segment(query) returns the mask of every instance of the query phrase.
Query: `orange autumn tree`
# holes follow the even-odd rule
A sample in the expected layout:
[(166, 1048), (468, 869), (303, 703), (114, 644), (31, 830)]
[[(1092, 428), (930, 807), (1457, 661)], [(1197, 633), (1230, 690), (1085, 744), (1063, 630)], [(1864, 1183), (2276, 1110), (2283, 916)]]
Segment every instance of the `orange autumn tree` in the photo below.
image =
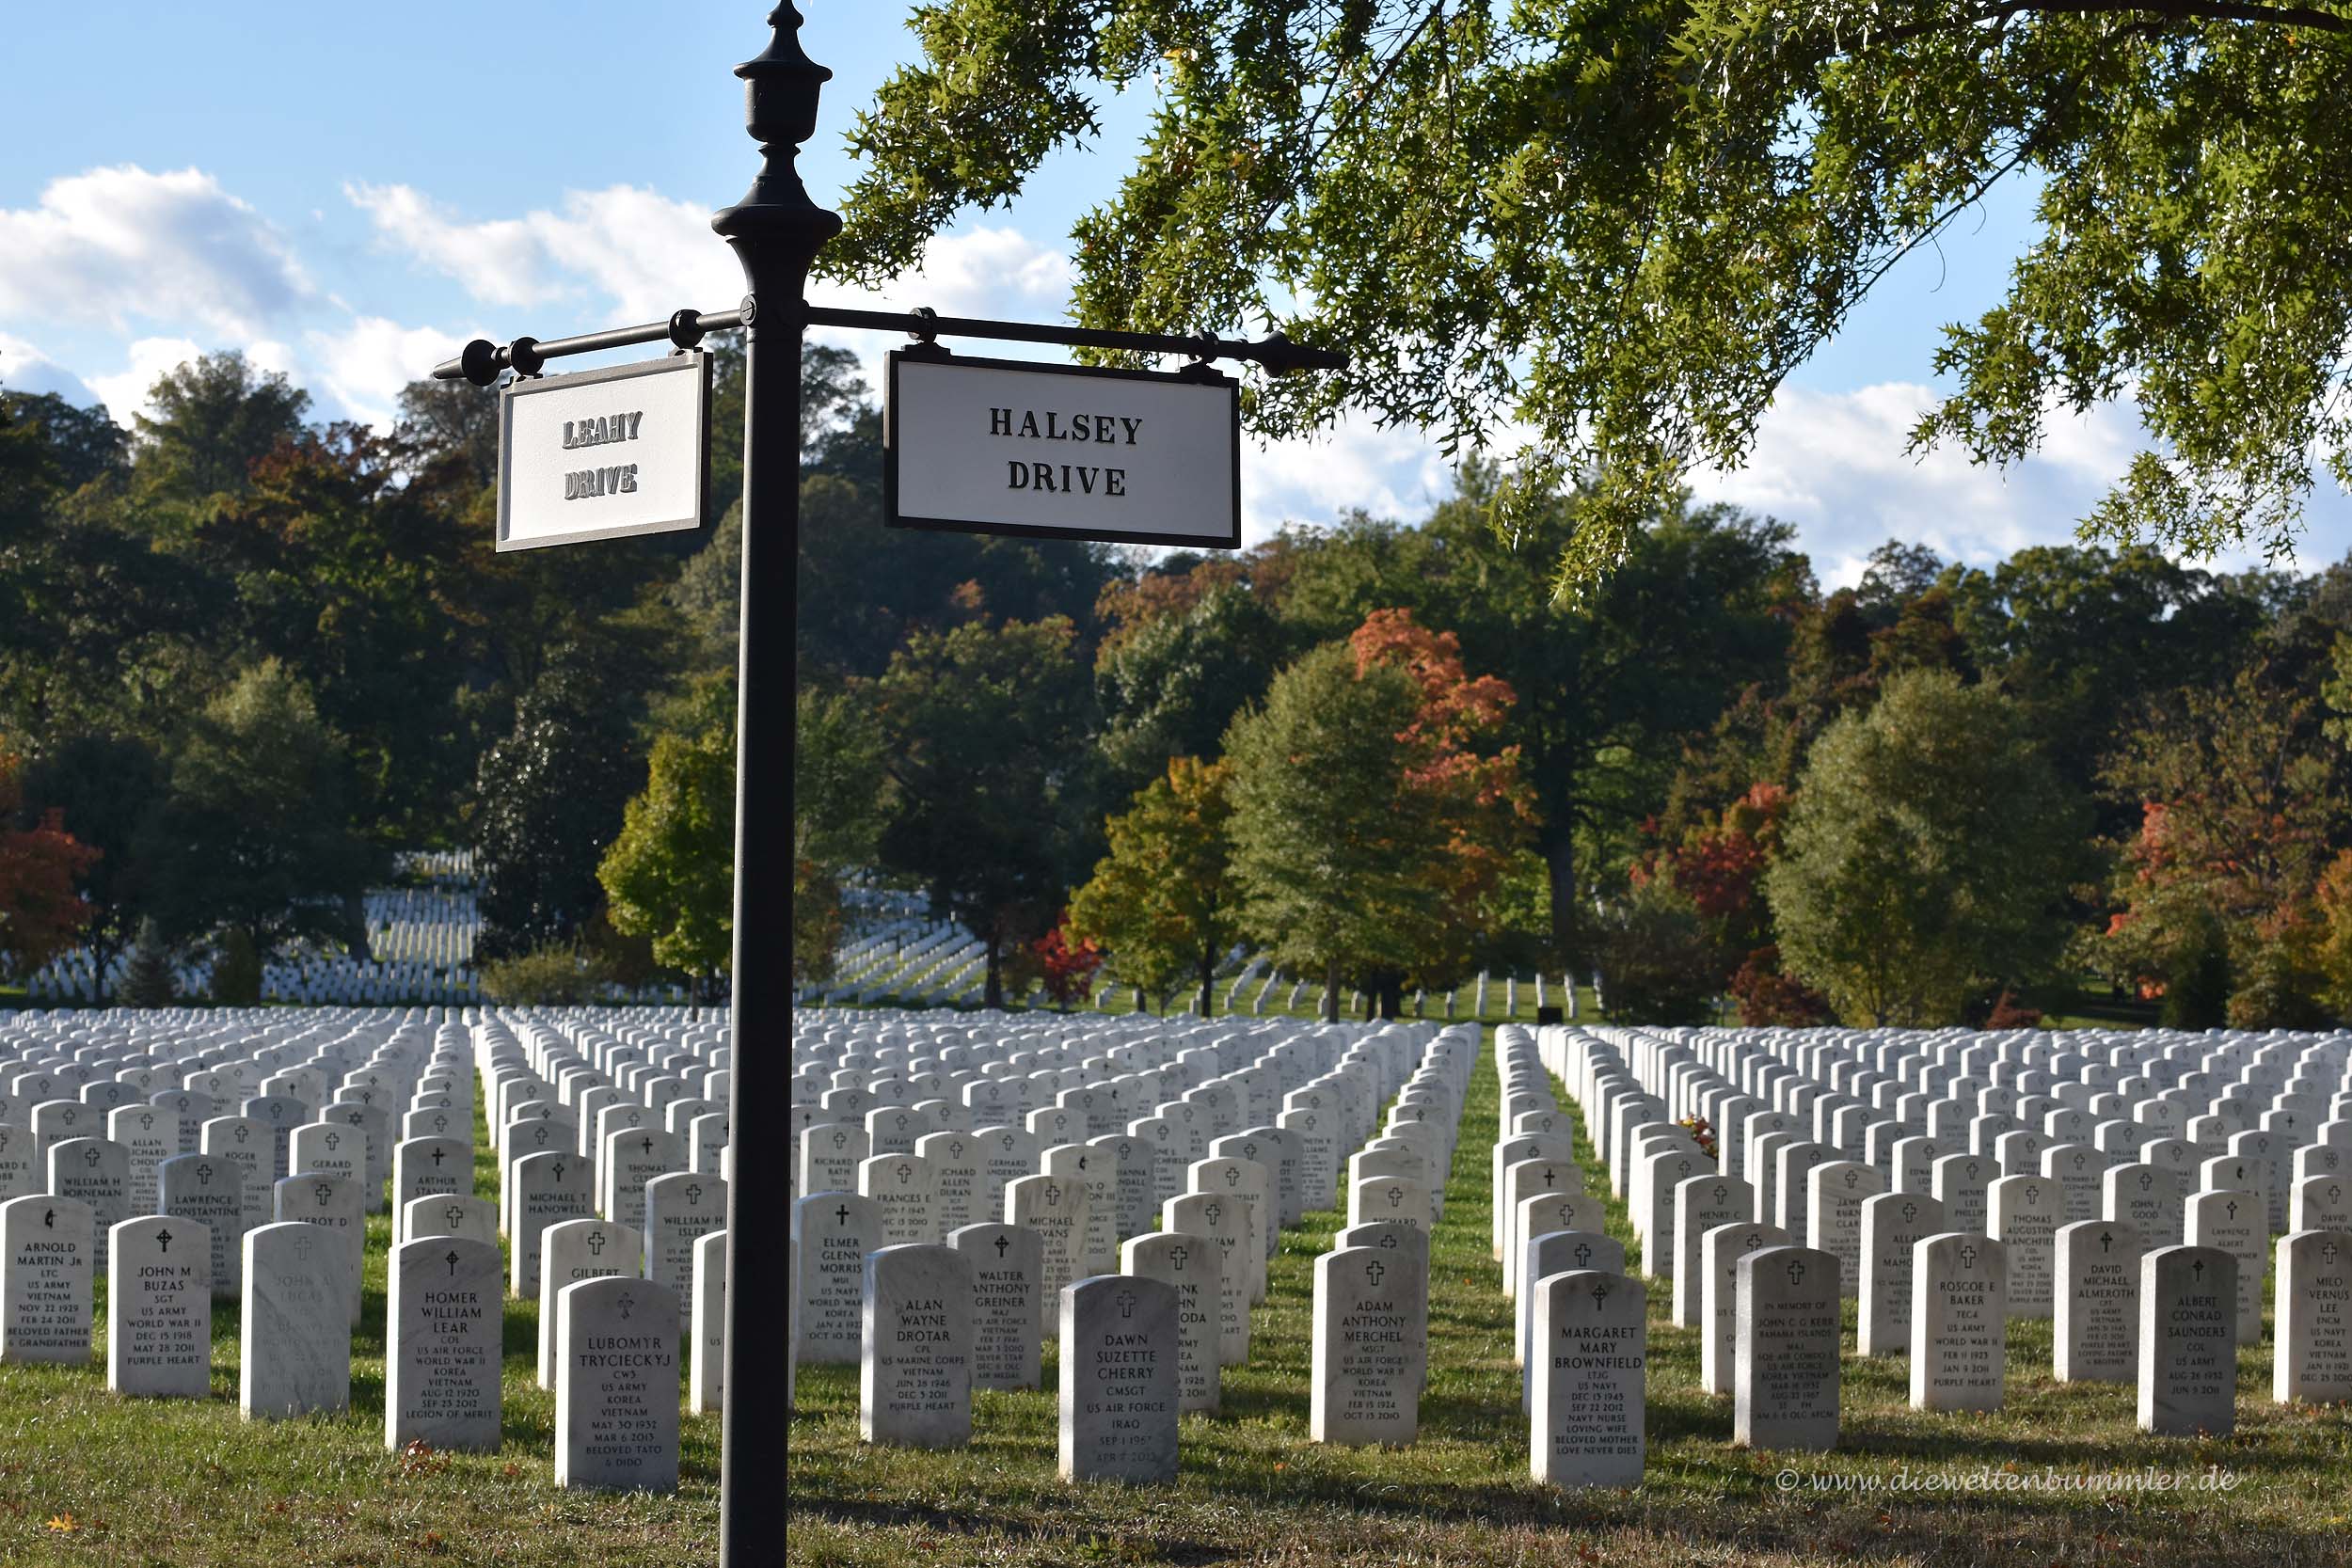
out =
[(1376, 667), (1395, 668), (1410, 677), (1421, 692), (1420, 709), (1393, 737), (1403, 750), (1402, 798), (1409, 820), (1438, 850), (1427, 873), (1440, 915), (1424, 932), (1411, 967), (1413, 978), (1430, 987), (1453, 983), (1470, 969), (1477, 944), (1492, 929), (1491, 906), (1515, 852), (1526, 842), (1533, 820), (1532, 796), (1519, 776), (1519, 748), (1479, 751), (1501, 731), (1518, 697), (1509, 683), (1494, 675), (1472, 676), (1465, 666), (1456, 634), (1421, 626), (1407, 609), (1373, 610), (1349, 639), (1359, 678)]
[(75, 881), (98, 861), (98, 853), (65, 832), (60, 811), (52, 808), (26, 830), (12, 827), (22, 810), (21, 758), (0, 747), (0, 972), (18, 976), (27, 975), (71, 946), (90, 917), (90, 906), (74, 890)]

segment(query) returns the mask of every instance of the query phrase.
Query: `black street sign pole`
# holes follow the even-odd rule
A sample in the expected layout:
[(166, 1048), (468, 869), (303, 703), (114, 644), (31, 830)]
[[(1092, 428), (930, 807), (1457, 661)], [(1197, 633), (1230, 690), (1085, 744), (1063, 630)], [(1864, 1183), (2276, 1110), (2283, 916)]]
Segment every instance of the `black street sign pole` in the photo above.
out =
[[(832, 72), (809, 60), (798, 41), (802, 15), (788, 3), (770, 12), (771, 45), (735, 71), (747, 83), (747, 129), (762, 152), (762, 166), (742, 201), (715, 214), (711, 225), (735, 249), (749, 290), (740, 309), (746, 356), (740, 592), (730, 1104), (755, 1103), (785, 1086), (791, 1037), (798, 490), (801, 440), (801, 365), (807, 276), (818, 252), (842, 227), (839, 217), (812, 201), (795, 166), (798, 148), (815, 133), (820, 86)], [(756, 1454), (787, 1408), (791, 1337), (775, 1333), (775, 1304), (798, 1305), (774, 1230), (789, 1195), (789, 1138), (730, 1139), (733, 1171), (728, 1190), (726, 1330), (723, 1371), (720, 1562), (731, 1568), (782, 1558), (787, 1495), (782, 1451)]]

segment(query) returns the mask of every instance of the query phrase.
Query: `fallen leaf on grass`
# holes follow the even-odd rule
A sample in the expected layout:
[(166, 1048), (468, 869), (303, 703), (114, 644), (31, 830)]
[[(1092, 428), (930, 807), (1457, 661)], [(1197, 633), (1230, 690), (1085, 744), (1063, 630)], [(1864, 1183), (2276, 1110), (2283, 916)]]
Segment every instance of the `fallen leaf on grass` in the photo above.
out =
[(82, 1528), (80, 1521), (69, 1512), (63, 1512), (50, 1517), (46, 1523), (47, 1529), (61, 1533), (71, 1533)]

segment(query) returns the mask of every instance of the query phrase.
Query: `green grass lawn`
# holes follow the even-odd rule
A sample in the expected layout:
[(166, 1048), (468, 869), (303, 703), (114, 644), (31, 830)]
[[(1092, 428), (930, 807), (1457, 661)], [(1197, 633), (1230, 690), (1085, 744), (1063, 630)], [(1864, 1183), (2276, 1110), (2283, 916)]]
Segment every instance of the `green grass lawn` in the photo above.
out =
[[(1699, 1393), (1696, 1333), (1668, 1325), (1669, 1291), (1651, 1291), (1647, 1483), (1637, 1491), (1565, 1494), (1531, 1481), (1507, 1310), (1489, 1247), (1488, 1159), (1497, 1119), (1497, 1082), (1489, 1056), (1474, 1075), (1432, 1260), (1430, 1378), (1418, 1443), (1401, 1450), (1320, 1448), (1307, 1440), (1311, 1269), (1342, 1218), (1325, 1210), (1286, 1234), (1253, 1326), (1251, 1365), (1225, 1371), (1222, 1413), (1184, 1418), (1181, 1477), (1171, 1487), (1070, 1486), (1056, 1479), (1056, 1403), (1051, 1391), (979, 1394), (972, 1447), (944, 1454), (870, 1448), (858, 1441), (855, 1369), (802, 1369), (790, 1449), (790, 1562), (923, 1568), (949, 1563), (1594, 1564), (1846, 1563), (2258, 1565), (2268, 1568), (2352, 1561), (2352, 1421), (2344, 1409), (2285, 1410), (2269, 1403), (2267, 1347), (2241, 1354), (2238, 1433), (2218, 1441), (2146, 1438), (2135, 1432), (2132, 1389), (2054, 1384), (2047, 1323), (2013, 1325), (2006, 1408), (1985, 1416), (1926, 1416), (1908, 1410), (1905, 1363), (1847, 1358), (1842, 1448), (1823, 1457), (1751, 1453), (1730, 1448), (1730, 1402)], [(2091, 1495), (2025, 1491), (1896, 1495), (1781, 1488), (1778, 1473), (1789, 1466), (1808, 1475), (2002, 1486), (2004, 1477), (2145, 1470), (2188, 1477), (2185, 1493)], [(2230, 1493), (2196, 1489), (2214, 1465), (2238, 1479)], [(1610, 1205), (1610, 1230), (1630, 1241), (1622, 1205)], [(1588, 1191), (1608, 1190), (1584, 1143)]]
[[(346, 1416), (247, 1423), (238, 1414), (238, 1307), (233, 1301), (214, 1304), (213, 1396), (204, 1402), (126, 1400), (105, 1390), (103, 1286), (99, 1296), (97, 1362), (78, 1368), (0, 1367), (0, 1568), (64, 1562), (167, 1568), (408, 1564), (499, 1566), (709, 1564), (716, 1557), (719, 1418), (682, 1415), (681, 1488), (674, 1497), (613, 1496), (563, 1490), (553, 1483), (553, 1396), (535, 1387), (536, 1304), (508, 1301), (504, 1315), (504, 1441), (498, 1454), (390, 1453), (383, 1445), (387, 1215), (371, 1217), (362, 1324), (354, 1334), (352, 1404)], [(477, 1126), (476, 1192), (494, 1197), (494, 1160)]]

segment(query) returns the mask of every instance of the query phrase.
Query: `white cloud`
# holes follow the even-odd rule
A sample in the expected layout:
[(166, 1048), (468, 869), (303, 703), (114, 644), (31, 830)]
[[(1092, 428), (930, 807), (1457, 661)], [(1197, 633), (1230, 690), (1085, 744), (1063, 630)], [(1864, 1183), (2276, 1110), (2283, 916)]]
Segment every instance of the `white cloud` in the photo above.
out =
[(187, 339), (148, 338), (130, 343), (126, 369), (112, 374), (87, 376), (86, 380), (105, 404), (115, 421), (128, 428), (135, 412), (149, 411), (151, 388), (167, 372), (199, 356), (205, 351), (199, 343)]
[(1328, 435), (1246, 446), (1241, 456), (1245, 546), (1263, 542), (1285, 521), (1328, 525), (1348, 510), (1359, 508), (1374, 515), (1416, 523), (1454, 490), (1454, 467), (1424, 431), (1405, 427), (1377, 428), (1367, 417), (1343, 418)]
[(398, 393), (410, 383), (427, 377), (433, 365), (453, 355), (475, 332), (454, 332), (436, 327), (406, 327), (383, 317), (359, 317), (339, 331), (314, 330), (306, 335), (307, 356), (314, 371), (313, 386), (332, 397), (345, 416), (386, 429), (397, 418)]
[(135, 414), (153, 412), (150, 397), (154, 385), (164, 374), (204, 355), (234, 347), (258, 372), (282, 373), (299, 388), (310, 386), (303, 361), (286, 342), (262, 338), (241, 344), (201, 344), (186, 338), (157, 338), (138, 339), (128, 345), (126, 368), (115, 373), (84, 377), (117, 423), (130, 429)]
[(123, 331), (133, 320), (201, 324), (216, 332), (252, 336), (310, 297), (311, 286), (275, 229), (248, 205), (225, 192), (213, 176), (194, 168), (158, 174), (126, 164), (52, 181), (31, 209), (0, 209), (0, 318), (95, 321)]
[[(1959, 448), (1944, 443), (1920, 457), (1906, 450), (1911, 427), (1937, 400), (1932, 388), (1894, 381), (1837, 393), (1788, 387), (1776, 397), (1747, 462), (1735, 470), (1701, 470), (1691, 477), (1701, 499), (1722, 500), (1791, 523), (1826, 587), (1849, 586), (1860, 580), (1870, 550), (1890, 539), (1929, 546), (1947, 559), (1984, 567), (2025, 546), (2073, 542), (2077, 522), (2094, 508), (2146, 444), (2146, 435), (2130, 404), (2111, 402), (2079, 415), (2058, 407), (2048, 412), (2041, 450), (2006, 468), (1972, 463)], [(2325, 480), (2306, 502), (2304, 546), (2280, 566), (2309, 572), (2341, 557), (2352, 539), (2352, 506)], [(2254, 553), (2233, 549), (2203, 564), (2220, 571), (2262, 564)]]
[(544, 241), (530, 220), (496, 220), (473, 224), (461, 223), (410, 186), (345, 183), (345, 196), (372, 218), (379, 233), (429, 265), (457, 279), (470, 293), (486, 304), (523, 306), (540, 303), (556, 295), (563, 289)]
[(8, 334), (0, 333), (0, 389), (31, 394), (53, 393), (62, 396), (70, 403), (84, 406), (97, 400), (97, 393), (77, 375), (53, 360), (32, 343)]
[(1073, 275), (1067, 256), (1008, 227), (983, 228), (937, 236), (927, 246), (921, 266), (872, 292), (821, 280), (811, 284), (811, 301), (826, 306), (885, 310), (908, 310), (927, 306), (942, 315), (1007, 318), (1034, 321), (1057, 321), (1067, 318)]
[(408, 185), (352, 185), (345, 194), (370, 216), (382, 239), (453, 279), (484, 305), (533, 306), (589, 291), (607, 295), (626, 323), (661, 319), (685, 305), (707, 310), (730, 308), (744, 293), (740, 271), (725, 243), (709, 229), (710, 211), (694, 203), (672, 200), (652, 190), (625, 185), (565, 193), (561, 211), (535, 210), (523, 217), (465, 223)]
[(1724, 501), (1794, 524), (1825, 585), (1858, 581), (1869, 551), (1890, 538), (1929, 546), (1948, 559), (1985, 565), (2026, 546), (2062, 538), (2119, 473), (2136, 445), (2136, 423), (2127, 411), (2106, 405), (2085, 416), (2053, 415), (2047, 451), (2006, 469), (1972, 463), (1957, 448), (1939, 447), (1921, 457), (1906, 450), (1910, 428), (1936, 401), (1932, 388), (1913, 383), (1884, 383), (1840, 393), (1784, 388), (1761, 423), (1748, 462), (1733, 471), (1704, 469), (1692, 475), (1692, 491), (1702, 499)]

